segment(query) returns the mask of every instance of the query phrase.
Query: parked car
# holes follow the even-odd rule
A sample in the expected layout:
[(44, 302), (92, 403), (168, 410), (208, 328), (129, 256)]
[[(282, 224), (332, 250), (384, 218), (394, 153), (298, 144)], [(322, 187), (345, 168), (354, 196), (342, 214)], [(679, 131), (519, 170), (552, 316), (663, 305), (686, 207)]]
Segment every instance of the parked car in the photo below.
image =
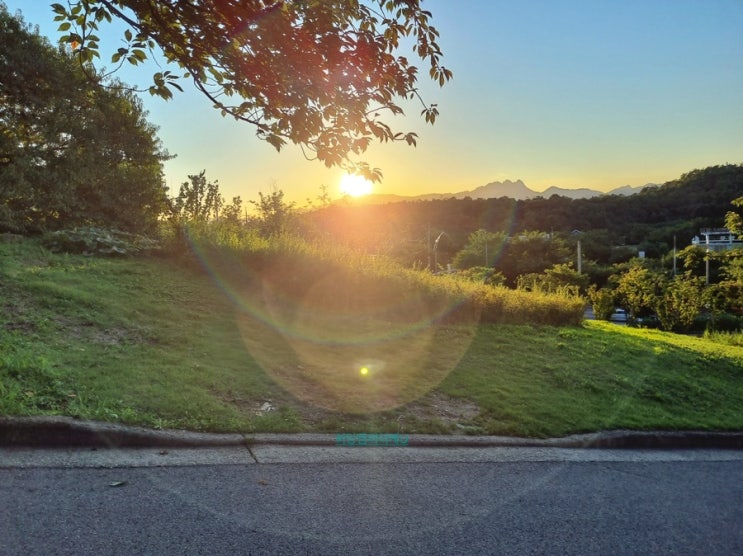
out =
[(611, 322), (622, 323), (627, 323), (628, 318), (627, 317), (627, 312), (623, 309), (617, 308), (611, 316), (610, 319)]

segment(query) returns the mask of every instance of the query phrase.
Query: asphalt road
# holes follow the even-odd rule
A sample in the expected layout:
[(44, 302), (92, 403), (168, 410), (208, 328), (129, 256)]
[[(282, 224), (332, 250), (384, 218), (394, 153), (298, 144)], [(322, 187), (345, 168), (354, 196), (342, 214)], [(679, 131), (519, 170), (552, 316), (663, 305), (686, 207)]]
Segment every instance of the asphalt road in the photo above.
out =
[(548, 448), (348, 448), (265, 446), (248, 451), (242, 448), (187, 450), (68, 450), (0, 449), (0, 555), (106, 554), (714, 554), (743, 554), (743, 450), (587, 450)]

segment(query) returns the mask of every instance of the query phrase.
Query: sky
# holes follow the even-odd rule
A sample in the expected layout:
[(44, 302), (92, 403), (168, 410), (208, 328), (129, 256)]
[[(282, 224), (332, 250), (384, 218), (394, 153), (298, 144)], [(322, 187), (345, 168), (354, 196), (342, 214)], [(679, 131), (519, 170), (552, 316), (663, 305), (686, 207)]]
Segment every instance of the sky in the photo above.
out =
[[(696, 168), (743, 161), (743, 0), (423, 0), (423, 7), (433, 13), (433, 24), (440, 30), (444, 65), (454, 71), (454, 79), (442, 88), (426, 80), (427, 68), (421, 62), (421, 94), (427, 102), (437, 104), (441, 115), (433, 126), (424, 123), (417, 104), (403, 104), (408, 115), (390, 120), (395, 129), (419, 133), (417, 148), (398, 143), (372, 146), (363, 157), (371, 166), (382, 168), (383, 182), (374, 185), (374, 192), (404, 195), (460, 192), (496, 181), (520, 179), (537, 192), (553, 186), (607, 191), (620, 186), (664, 183)], [(187, 176), (205, 170), (208, 180), (217, 180), (224, 197), (241, 196), (243, 200), (258, 199), (258, 192), (284, 191), (286, 198), (301, 204), (320, 195), (322, 185), (336, 198), (343, 171), (304, 158), (298, 147), (287, 146), (279, 153), (255, 136), (252, 126), (224, 118), (188, 83), (185, 92), (168, 101), (142, 94), (149, 121), (158, 126), (163, 146), (177, 157), (165, 164), (166, 182), (174, 193)], [(11, 14), (20, 9), (26, 21), (37, 26), (55, 43), (58, 37), (49, 0), (4, 0)], [(127, 83), (148, 86), (153, 67), (126, 69), (118, 76)], [(112, 31), (101, 45), (116, 45), (117, 34)]]

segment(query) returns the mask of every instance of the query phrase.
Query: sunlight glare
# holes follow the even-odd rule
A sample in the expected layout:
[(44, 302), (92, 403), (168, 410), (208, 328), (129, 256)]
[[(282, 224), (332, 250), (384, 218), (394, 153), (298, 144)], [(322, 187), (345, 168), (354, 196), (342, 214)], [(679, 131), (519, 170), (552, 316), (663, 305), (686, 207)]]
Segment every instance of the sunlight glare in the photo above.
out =
[(368, 180), (362, 176), (354, 174), (346, 174), (341, 178), (340, 189), (341, 194), (357, 197), (369, 194), (372, 192), (373, 184)]

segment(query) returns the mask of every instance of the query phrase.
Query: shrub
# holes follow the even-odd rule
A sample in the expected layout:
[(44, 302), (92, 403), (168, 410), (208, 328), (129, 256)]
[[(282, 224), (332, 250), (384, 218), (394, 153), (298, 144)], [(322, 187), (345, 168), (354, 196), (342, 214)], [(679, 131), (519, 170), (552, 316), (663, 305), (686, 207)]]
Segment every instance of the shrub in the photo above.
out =
[(743, 317), (728, 313), (723, 313), (718, 315), (712, 315), (707, 321), (707, 330), (725, 332), (740, 332), (743, 328)]
[(610, 320), (615, 310), (615, 304), (614, 293), (610, 290), (606, 288), (597, 289), (594, 285), (587, 292), (588, 298), (591, 303), (595, 318), (601, 320)]
[(158, 250), (160, 246), (158, 242), (148, 237), (120, 231), (94, 227), (88, 227), (46, 233), (41, 242), (52, 252), (63, 252), (75, 254), (106, 256), (125, 256)]
[(500, 286), (505, 284), (505, 276), (500, 272), (495, 271), (493, 268), (480, 266), (474, 266), (458, 272), (456, 276), (472, 282), (482, 283), (494, 286)]
[(738, 332), (722, 331), (709, 331), (709, 330), (704, 333), (704, 338), (720, 344), (726, 345), (743, 347), (743, 332), (739, 331)]
[(479, 316), (480, 322), (497, 323), (561, 325), (579, 325), (583, 318), (585, 299), (564, 293), (549, 293), (520, 291), (463, 280), (455, 275), (433, 275), (428, 272), (406, 269), (388, 258), (321, 244), (310, 244), (294, 236), (284, 234), (237, 248), (229, 248), (212, 243), (196, 245), (202, 260), (235, 286), (244, 285), (246, 280), (257, 279), (269, 284), (284, 299), (304, 299), (311, 290), (314, 302), (325, 309), (353, 310), (364, 314), (377, 312), (378, 308), (386, 307), (386, 316), (403, 320), (451, 322), (471, 322)]
[(670, 331), (688, 331), (703, 305), (703, 288), (701, 278), (683, 275), (677, 277), (665, 284), (665, 288), (657, 297), (653, 305), (663, 330)]

